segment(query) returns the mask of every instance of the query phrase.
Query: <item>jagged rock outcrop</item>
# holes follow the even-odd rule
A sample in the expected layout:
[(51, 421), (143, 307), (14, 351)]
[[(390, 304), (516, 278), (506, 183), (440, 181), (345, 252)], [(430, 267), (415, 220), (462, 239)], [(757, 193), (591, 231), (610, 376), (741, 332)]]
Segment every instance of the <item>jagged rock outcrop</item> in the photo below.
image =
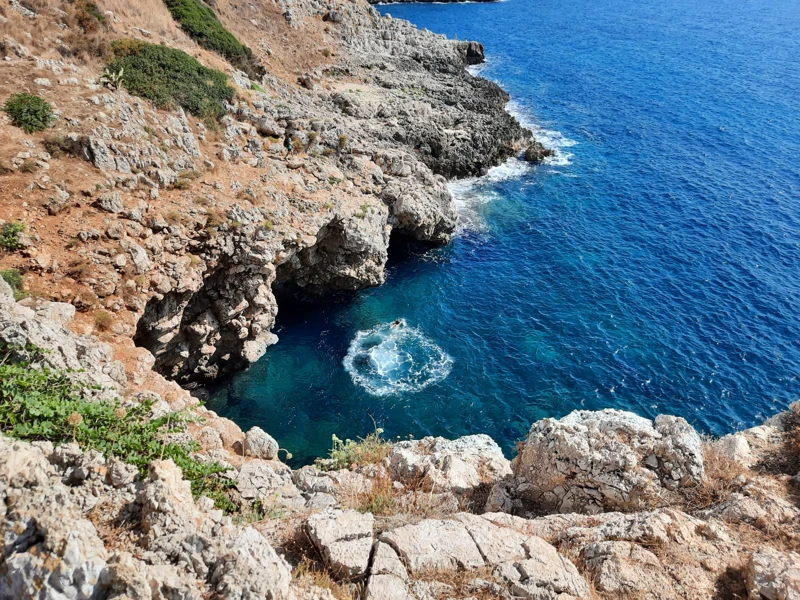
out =
[(396, 444), (387, 458), (393, 477), (401, 481), (420, 483), (425, 487), (435, 491), (469, 495), (481, 487), (489, 487), (499, 480), (511, 475), (511, 463), (504, 456), (501, 449), (488, 435), (473, 435), (451, 440), (439, 437), (427, 437), (420, 440), (403, 441)]
[(6, 282), (0, 279), (0, 343), (19, 350), (32, 347), (39, 349), (35, 353), (39, 364), (57, 370), (73, 370), (72, 377), (90, 387), (100, 386), (113, 393), (127, 384), (124, 364), (114, 360), (112, 347), (88, 335), (77, 335), (66, 327), (75, 311), (73, 306), (41, 300), (33, 302), (15, 302), (12, 291)]
[(697, 485), (704, 476), (703, 454), (699, 435), (683, 418), (661, 415), (653, 422), (629, 412), (613, 410), (593, 411), (576, 411), (561, 419), (544, 419), (533, 424), (518, 456), (512, 462), (514, 477), (511, 495), (549, 511), (564, 512), (601, 512), (605, 510), (643, 508), (660, 497), (664, 491)]
[[(202, 597), (243, 600), (255, 597), (276, 600), (292, 598), (290, 569), (260, 533), (249, 527), (237, 526), (206, 502), (202, 510), (193, 500), (189, 482), (182, 479), (180, 470), (170, 460), (153, 463), (149, 479), (113, 485), (104, 458), (96, 453), (84, 453), (75, 447), (55, 448), (12, 441), (0, 435), (0, 534), (4, 538), (3, 560), (0, 564), (0, 598), (7, 600), (26, 598), (180, 598), (198, 600)], [(114, 506), (139, 519), (140, 536), (137, 542), (145, 552), (144, 557), (133, 556), (129, 551), (109, 550), (88, 515), (100, 503), (107, 509)], [(125, 542), (116, 538), (115, 546)]]
[(753, 553), (747, 565), (747, 581), (749, 598), (756, 600), (764, 598), (768, 600), (788, 600), (800, 598), (800, 555), (794, 552), (781, 552), (771, 548), (765, 548)]

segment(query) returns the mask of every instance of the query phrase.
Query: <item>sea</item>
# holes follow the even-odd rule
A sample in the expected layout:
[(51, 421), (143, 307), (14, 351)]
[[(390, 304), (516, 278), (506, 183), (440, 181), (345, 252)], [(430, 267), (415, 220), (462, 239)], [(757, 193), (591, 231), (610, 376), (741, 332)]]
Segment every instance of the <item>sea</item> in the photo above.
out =
[(602, 0), (510, 0), (493, 3), (383, 5), (379, 11), (454, 38), (483, 42), (488, 61), (473, 72), (497, 82), (512, 95), (508, 109), (556, 154), (538, 167), (513, 159), (483, 177), (450, 184), (460, 213), (458, 233), (450, 245), (435, 250), (393, 246), (385, 286), (318, 302), (282, 304), (276, 330), (280, 340), (256, 365), (215, 386), (207, 406), (244, 427), (261, 426), (293, 454), (292, 465), (306, 464), (329, 452), (332, 436), (355, 439), (382, 427), (385, 437), (458, 436), (485, 432), (497, 441), (510, 458), (534, 420), (563, 416), (576, 409), (622, 408), (650, 418), (663, 412), (682, 416), (702, 432), (717, 436), (756, 424), (800, 398), (800, 4), (794, 0)]

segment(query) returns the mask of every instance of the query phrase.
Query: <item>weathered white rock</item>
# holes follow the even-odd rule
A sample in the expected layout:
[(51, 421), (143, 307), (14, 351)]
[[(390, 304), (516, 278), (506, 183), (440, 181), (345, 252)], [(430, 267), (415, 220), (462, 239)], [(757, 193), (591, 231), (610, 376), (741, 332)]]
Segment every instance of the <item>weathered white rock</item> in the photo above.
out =
[(750, 445), (746, 436), (742, 433), (735, 433), (721, 438), (716, 444), (721, 454), (745, 467), (749, 467), (752, 463), (753, 459)]
[(428, 519), (414, 525), (408, 525), (383, 533), (379, 539), (394, 549), (412, 574), (425, 569), (433, 569), (456, 570), (483, 566), (485, 562), (478, 548), (463, 523), (457, 521)]
[(683, 419), (661, 415), (653, 422), (629, 412), (613, 410), (596, 411), (575, 411), (562, 419), (544, 419), (533, 424), (520, 453), (512, 463), (520, 496), (547, 509), (560, 512), (596, 512), (618, 508), (628, 509), (646, 505), (661, 494), (662, 490), (694, 485), (702, 480), (704, 473), (701, 440), (696, 431)]
[(638, 598), (662, 599), (666, 600), (678, 598), (671, 581), (659, 559), (651, 552), (635, 544), (619, 541), (605, 541), (589, 544), (583, 549), (585, 569), (591, 576), (592, 580), (599, 591), (621, 597), (628, 595), (634, 595)]
[(124, 211), (124, 207), (121, 196), (117, 191), (100, 195), (98, 199), (94, 203), (96, 207), (106, 212), (117, 214)]
[(277, 458), (279, 447), (277, 441), (259, 427), (253, 427), (246, 433), (245, 442), (245, 455), (268, 460), (273, 460)]
[(511, 463), (504, 457), (500, 448), (488, 435), (471, 435), (451, 440), (439, 437), (427, 437), (420, 440), (403, 441), (395, 444), (388, 458), (393, 475), (402, 480), (417, 481), (421, 480), (435, 491), (450, 491), (463, 494), (472, 492), (481, 485), (490, 485), (499, 479), (511, 475)]
[(753, 553), (748, 563), (746, 572), (749, 597), (753, 600), (759, 600), (763, 598), (770, 600), (795, 600), (800, 599), (800, 554), (793, 552), (786, 553), (770, 548), (763, 548)]
[(363, 576), (367, 570), (372, 547), (374, 518), (371, 513), (362, 513), (352, 510), (340, 510), (328, 509), (309, 518), (307, 528), (310, 538), (323, 556), (329, 569), (340, 579), (353, 579)]
[(378, 541), (375, 545), (373, 552), (373, 558), (366, 590), (366, 599), (371, 600), (405, 600), (409, 597), (408, 586), (408, 576), (406, 570), (396, 552), (388, 544)]
[(251, 500), (259, 500), (291, 508), (302, 508), (305, 504), (305, 500), (300, 491), (293, 483), (290, 469), (281, 463), (264, 461), (255, 458), (244, 463), (240, 469), (237, 478), (237, 488), (244, 499)]
[(84, 518), (79, 507), (40, 448), (0, 437), (0, 527), (0, 539), (4, 540), (0, 565), (0, 599), (34, 598), (59, 599), (63, 598), (88, 599), (98, 597), (102, 577), (107, 565), (108, 554), (92, 523)]
[(465, 526), (484, 559), (487, 565), (495, 565), (503, 562), (529, 558), (524, 543), (530, 537), (509, 529), (502, 529), (479, 516), (467, 513), (461, 513), (455, 518)]
[(540, 538), (531, 537), (524, 543), (531, 558), (524, 560), (503, 563), (496, 568), (495, 574), (507, 582), (515, 596), (536, 600), (569, 600), (577, 598), (584, 599), (591, 598), (588, 585), (576, 568), (569, 560), (558, 554), (555, 548)]

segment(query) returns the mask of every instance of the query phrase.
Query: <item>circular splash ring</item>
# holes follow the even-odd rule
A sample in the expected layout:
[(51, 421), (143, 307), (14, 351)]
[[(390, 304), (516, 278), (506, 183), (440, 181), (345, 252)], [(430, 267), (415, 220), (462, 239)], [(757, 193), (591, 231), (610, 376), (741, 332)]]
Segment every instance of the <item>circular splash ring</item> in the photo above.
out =
[(381, 324), (369, 330), (358, 332), (349, 347), (343, 362), (345, 370), (349, 372), (355, 384), (360, 385), (369, 393), (376, 396), (384, 396), (402, 393), (414, 393), (449, 376), (453, 362), (451, 357), (416, 328), (408, 326), (403, 319), (389, 323)]

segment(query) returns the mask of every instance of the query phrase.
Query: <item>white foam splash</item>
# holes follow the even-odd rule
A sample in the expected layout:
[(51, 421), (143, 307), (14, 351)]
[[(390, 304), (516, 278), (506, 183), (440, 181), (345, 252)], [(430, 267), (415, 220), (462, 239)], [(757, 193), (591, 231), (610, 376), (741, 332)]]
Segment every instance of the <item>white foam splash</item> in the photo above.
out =
[[(480, 214), (481, 206), (500, 198), (500, 194), (494, 188), (497, 183), (523, 177), (535, 167), (517, 158), (511, 158), (503, 164), (489, 170), (486, 176), (453, 181), (447, 185), (454, 199), (458, 213), (457, 235), (469, 231), (481, 231), (486, 229), (485, 223)], [(552, 167), (571, 165), (573, 154), (564, 150), (578, 144), (557, 131), (547, 129), (536, 123), (529, 111), (517, 102), (511, 100), (506, 106), (507, 112), (516, 118), (524, 126), (533, 132), (535, 139), (554, 152), (553, 156), (547, 157), (542, 164)], [(477, 65), (467, 69), (476, 76), (485, 65)]]
[(506, 111), (517, 119), (522, 126), (532, 131), (535, 139), (554, 152), (553, 156), (546, 158), (542, 163), (551, 166), (564, 166), (572, 164), (573, 154), (564, 149), (577, 145), (578, 142), (568, 138), (558, 131), (547, 129), (536, 122), (528, 109), (514, 100), (510, 100), (506, 106)]
[(442, 380), (449, 375), (453, 362), (452, 358), (417, 329), (409, 325), (402, 319), (391, 323), (381, 324), (367, 331), (359, 331), (349, 346), (347, 354), (343, 361), (344, 367), (356, 384), (361, 386), (372, 395), (383, 396), (401, 393), (410, 393), (417, 392), (432, 384)]
[(480, 231), (485, 229), (485, 223), (480, 214), (480, 206), (501, 198), (500, 195), (494, 188), (496, 184), (505, 181), (521, 178), (532, 169), (531, 165), (517, 158), (511, 158), (503, 164), (496, 167), (491, 168), (485, 176), (452, 181), (448, 183), (448, 187), (454, 200), (458, 214), (457, 234), (467, 231)]

